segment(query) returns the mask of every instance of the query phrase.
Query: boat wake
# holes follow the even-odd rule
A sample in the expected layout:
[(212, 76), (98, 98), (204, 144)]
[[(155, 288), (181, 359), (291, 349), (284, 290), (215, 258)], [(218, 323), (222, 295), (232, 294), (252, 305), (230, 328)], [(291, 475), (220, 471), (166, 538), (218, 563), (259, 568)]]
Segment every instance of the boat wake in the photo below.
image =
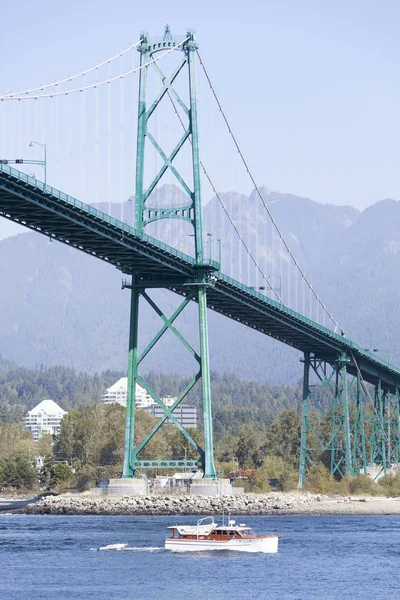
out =
[(156, 552), (160, 551), (164, 551), (166, 549), (163, 547), (127, 547), (123, 550), (129, 551)]
[(89, 550), (96, 551), (119, 551), (117, 552), (125, 551), (148, 552), (154, 552), (165, 551), (164, 547), (132, 547), (125, 544), (110, 544), (112, 545), (105, 546), (98, 548), (92, 548)]

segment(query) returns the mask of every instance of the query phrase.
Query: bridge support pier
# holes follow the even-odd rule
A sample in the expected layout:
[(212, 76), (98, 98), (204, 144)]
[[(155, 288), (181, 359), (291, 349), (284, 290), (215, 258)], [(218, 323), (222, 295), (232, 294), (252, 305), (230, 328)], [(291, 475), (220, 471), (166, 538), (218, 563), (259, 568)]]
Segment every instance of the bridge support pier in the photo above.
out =
[[(384, 386), (379, 376), (372, 395), (362, 379), (360, 370), (353, 357), (342, 353), (337, 356), (336, 360), (324, 361), (307, 352), (304, 355), (304, 371), (299, 474), (298, 488), (301, 488), (306, 480), (307, 468), (319, 462), (325, 464), (329, 469), (332, 476), (339, 479), (348, 473), (352, 476), (360, 474), (369, 474), (375, 479), (387, 474), (392, 468), (397, 472), (400, 455), (400, 396), (397, 384)], [(353, 374), (349, 375), (349, 369)]]
[(210, 368), (209, 361), (208, 327), (207, 314), (207, 291), (205, 275), (202, 275), (203, 283), (198, 289), (199, 323), (200, 351), (202, 391), (203, 414), (204, 424), (204, 478), (216, 478), (216, 472), (214, 463), (213, 444), (213, 428), (212, 423), (211, 400)]
[(335, 393), (333, 403), (333, 424), (332, 437), (330, 442), (331, 452), (331, 463), (330, 470), (332, 475), (342, 477), (346, 471), (354, 476), (353, 464), (351, 431), (349, 407), (349, 390), (347, 374), (347, 355), (343, 352), (338, 358), (334, 366), (335, 374)]
[(131, 300), (130, 309), (129, 338), (128, 365), (128, 377), (127, 398), (126, 413), (125, 436), (124, 459), (122, 477), (129, 478), (134, 476), (134, 471), (131, 464), (134, 442), (135, 420), (136, 387), (138, 371), (138, 345), (139, 309), (139, 301), (140, 293), (139, 289), (135, 284), (135, 278), (132, 278)]
[(310, 353), (305, 351), (304, 356), (303, 390), (302, 401), (302, 414), (301, 431), (300, 454), (299, 479), (298, 484), (298, 488), (302, 488), (305, 480), (307, 461), (307, 445), (308, 417), (310, 390), (309, 384), (310, 372)]

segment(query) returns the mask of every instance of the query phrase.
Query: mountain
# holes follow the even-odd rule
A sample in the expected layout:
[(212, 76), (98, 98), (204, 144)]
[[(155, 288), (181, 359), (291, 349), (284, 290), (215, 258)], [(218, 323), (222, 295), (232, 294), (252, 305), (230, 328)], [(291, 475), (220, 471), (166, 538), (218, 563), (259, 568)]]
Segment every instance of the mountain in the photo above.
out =
[[(121, 274), (105, 263), (35, 233), (28, 232), (0, 241), (0, 331), (0, 355), (27, 366), (60, 364), (91, 372), (113, 369), (125, 370), (127, 362), (129, 292), (121, 289)], [(263, 190), (263, 198), (296, 256), (321, 297), (339, 321), (346, 334), (367, 347), (378, 348), (384, 357), (390, 351), (390, 358), (396, 363), (397, 339), (400, 329), (395, 317), (400, 291), (398, 274), (400, 267), (400, 203), (392, 200), (381, 201), (362, 212), (348, 206), (323, 205), (305, 198)], [(273, 383), (295, 383), (302, 375), (299, 353), (210, 311), (209, 320), (211, 364), (214, 371), (237, 374), (243, 379), (269, 381)], [(233, 221), (245, 233), (248, 246), (258, 261), (271, 266), (270, 273), (277, 272), (277, 261), (286, 268), (267, 214), (254, 192), (249, 196), (232, 192), (219, 195)], [(256, 281), (256, 269), (238, 239), (216, 197), (204, 206), (204, 226), (207, 240), (206, 251), (216, 259), (218, 253), (217, 240), (221, 240), (222, 270), (249, 285)], [(186, 374), (195, 370), (195, 364), (176, 337), (168, 331), (158, 346), (145, 359), (142, 370)], [(191, 254), (194, 239), (187, 235), (191, 229), (176, 221), (170, 220), (153, 224), (145, 231)], [(197, 306), (188, 306), (177, 321), (178, 328), (195, 347), (197, 342)], [(141, 325), (140, 338), (144, 347), (161, 325), (161, 321), (147, 304), (140, 311)], [(168, 316), (180, 300), (169, 292), (152, 290), (152, 294)], [(121, 217), (131, 223), (132, 202), (122, 206), (104, 205), (97, 208)], [(179, 190), (173, 186), (163, 186), (159, 201), (168, 196), (179, 202)]]

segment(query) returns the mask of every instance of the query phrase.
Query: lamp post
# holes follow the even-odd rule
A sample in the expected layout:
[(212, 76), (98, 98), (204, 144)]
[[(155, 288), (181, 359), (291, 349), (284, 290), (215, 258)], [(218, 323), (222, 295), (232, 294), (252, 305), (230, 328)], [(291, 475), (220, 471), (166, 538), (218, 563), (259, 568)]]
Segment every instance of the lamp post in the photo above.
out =
[(31, 141), (30, 140), (29, 147), (34, 147), (32, 146), (36, 145), (44, 149), (44, 160), (42, 161), (36, 161), (36, 164), (43, 166), (44, 172), (44, 184), (46, 188), (47, 172), (47, 164), (46, 147), (46, 143), (43, 144), (35, 141)]
[[(269, 287), (265, 286), (260, 286), (256, 289), (258, 289), (262, 291), (271, 291), (278, 292), (280, 300), (280, 304), (282, 302), (281, 297), (282, 290), (281, 285), (281, 275), (277, 275), (271, 274), (267, 276), (267, 280), (269, 280), (272, 276), (279, 277), (279, 286), (274, 288), (271, 284)], [(255, 289), (253, 286), (251, 289)]]
[(219, 267), (221, 270), (222, 253), (221, 243), (221, 239), (217, 239), (218, 247), (218, 257)]
[(207, 233), (207, 242), (209, 246), (209, 260), (211, 263), (212, 255), (212, 233)]

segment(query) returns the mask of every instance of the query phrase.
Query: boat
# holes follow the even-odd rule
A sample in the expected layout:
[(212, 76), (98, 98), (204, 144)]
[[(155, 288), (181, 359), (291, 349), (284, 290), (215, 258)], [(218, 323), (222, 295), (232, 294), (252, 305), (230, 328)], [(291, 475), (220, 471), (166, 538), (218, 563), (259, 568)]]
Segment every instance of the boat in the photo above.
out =
[(128, 544), (124, 543), (117, 543), (115, 544), (110, 544), (99, 548), (99, 550), (123, 550), (127, 548), (128, 546)]
[[(242, 524), (236, 525), (234, 520), (228, 519), (228, 525), (223, 520), (222, 524), (217, 524), (212, 517), (206, 517), (199, 520), (195, 526), (180, 525), (176, 525), (168, 527), (171, 532), (171, 536), (165, 540), (165, 549), (176, 552), (220, 550), (228, 550), (248, 552), (277, 553), (279, 535), (256, 535), (252, 528)], [(210, 522), (205, 523), (206, 519)]]

